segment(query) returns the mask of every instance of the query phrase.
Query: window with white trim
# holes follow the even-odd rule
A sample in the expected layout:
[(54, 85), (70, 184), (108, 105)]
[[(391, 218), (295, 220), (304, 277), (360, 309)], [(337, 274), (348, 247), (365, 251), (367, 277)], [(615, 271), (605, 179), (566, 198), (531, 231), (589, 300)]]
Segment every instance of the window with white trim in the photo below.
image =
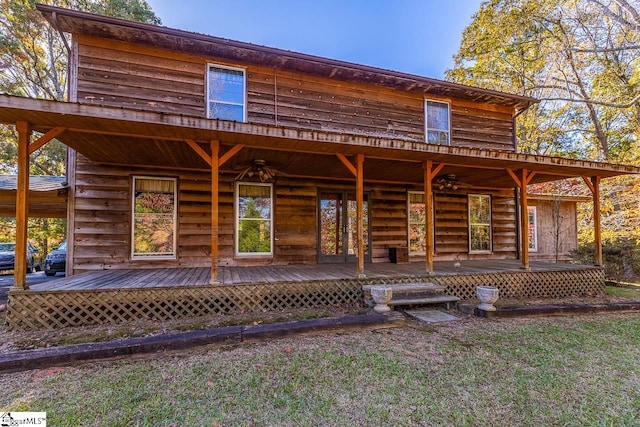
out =
[(244, 69), (209, 64), (207, 72), (207, 117), (211, 118), (241, 122), (246, 121), (246, 82)]
[(273, 212), (272, 183), (252, 183), (236, 182), (235, 208), (236, 214), (236, 255), (257, 256), (273, 255)]
[(177, 211), (176, 207), (177, 193), (177, 179), (142, 176), (134, 176), (132, 187), (132, 259), (176, 259), (176, 235)]
[(492, 248), (491, 221), (491, 197), (488, 195), (476, 195), (468, 194), (468, 201), (469, 231), (469, 253), (490, 253)]
[(535, 206), (527, 206), (528, 216), (528, 247), (530, 251), (535, 252), (537, 251), (537, 211)]
[(450, 145), (450, 105), (446, 102), (430, 100), (425, 100), (425, 128), (426, 142), (430, 144)]

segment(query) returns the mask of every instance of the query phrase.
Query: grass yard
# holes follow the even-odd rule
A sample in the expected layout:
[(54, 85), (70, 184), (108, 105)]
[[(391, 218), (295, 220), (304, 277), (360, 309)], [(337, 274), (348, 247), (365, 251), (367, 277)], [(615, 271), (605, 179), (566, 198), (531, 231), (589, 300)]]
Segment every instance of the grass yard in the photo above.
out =
[(319, 425), (431, 425), (474, 426), (478, 425), (523, 426), (558, 425), (640, 425), (640, 314), (618, 314), (571, 317), (497, 320), (469, 319), (432, 326), (411, 321), (405, 328), (334, 335), (312, 336), (223, 348), (209, 348), (185, 353), (157, 354), (145, 359), (111, 361), (0, 376), (0, 408), (4, 411), (46, 411), (51, 426), (228, 426), (267, 425), (290, 426)]

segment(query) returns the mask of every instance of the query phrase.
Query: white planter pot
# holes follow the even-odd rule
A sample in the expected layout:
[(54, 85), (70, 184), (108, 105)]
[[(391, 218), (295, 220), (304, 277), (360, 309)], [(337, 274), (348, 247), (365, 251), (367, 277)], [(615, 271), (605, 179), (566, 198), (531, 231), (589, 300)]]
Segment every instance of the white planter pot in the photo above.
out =
[(392, 288), (388, 286), (373, 286), (371, 289), (371, 295), (373, 300), (376, 304), (374, 311), (381, 313), (388, 312), (392, 310), (388, 305), (392, 298)]
[(499, 294), (499, 290), (497, 287), (489, 286), (476, 286), (476, 294), (481, 303), (476, 307), (486, 311), (494, 311), (497, 309), (493, 304), (498, 300)]

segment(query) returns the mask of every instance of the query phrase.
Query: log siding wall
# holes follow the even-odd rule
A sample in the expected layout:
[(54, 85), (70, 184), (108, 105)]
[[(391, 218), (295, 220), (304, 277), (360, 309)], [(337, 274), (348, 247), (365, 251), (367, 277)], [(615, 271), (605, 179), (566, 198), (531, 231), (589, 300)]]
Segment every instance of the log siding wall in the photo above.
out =
[[(94, 164), (79, 154), (76, 165), (76, 177), (73, 244), (73, 273), (92, 270), (127, 268), (176, 267), (205, 267), (210, 265), (211, 182), (208, 172), (146, 169)], [(243, 258), (234, 256), (234, 175), (221, 174), (219, 189), (219, 239), (220, 265), (293, 264), (317, 264), (317, 200), (319, 187), (353, 191), (356, 185), (352, 182), (337, 182), (329, 185), (325, 182), (279, 177), (274, 184), (274, 215), (275, 227), (274, 256), (267, 258)], [(134, 175), (178, 177), (178, 189), (177, 260), (131, 260), (131, 179)], [(436, 238), (436, 260), (487, 258), (516, 258), (516, 211), (513, 192), (482, 192), (492, 196), (493, 254), (468, 256), (467, 196), (461, 192), (454, 194), (436, 193), (435, 204)], [(369, 185), (365, 183), (365, 190), (370, 196), (370, 226), (372, 262), (389, 262), (388, 248), (392, 246), (407, 246), (407, 193), (421, 189), (395, 185)]]
[(358, 84), (244, 64), (231, 64), (213, 57), (203, 57), (85, 36), (78, 36), (77, 91), (78, 102), (202, 117), (206, 116), (205, 99), (205, 71), (208, 63), (245, 68), (247, 81), (247, 116), (250, 123), (343, 132), (365, 135), (424, 141), (424, 99), (439, 99), (451, 103), (451, 145), (514, 151), (512, 110), (504, 107), (439, 98), (427, 94), (399, 91), (374, 85)]

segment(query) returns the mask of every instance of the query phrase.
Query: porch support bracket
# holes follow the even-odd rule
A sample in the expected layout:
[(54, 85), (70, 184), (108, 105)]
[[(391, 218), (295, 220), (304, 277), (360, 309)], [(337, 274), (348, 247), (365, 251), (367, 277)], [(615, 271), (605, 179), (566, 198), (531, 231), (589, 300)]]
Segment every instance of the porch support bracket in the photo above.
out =
[(593, 214), (594, 236), (594, 264), (598, 266), (603, 266), (602, 242), (601, 221), (600, 190), (600, 185), (601, 177), (595, 176), (590, 178), (583, 176), (583, 180), (592, 193), (593, 203)]
[(229, 160), (243, 148), (244, 148), (244, 144), (236, 144), (230, 149), (221, 156), (218, 160), (218, 167), (220, 167)]
[(444, 167), (446, 163), (439, 163), (434, 169), (432, 160), (423, 161), (424, 177), (424, 184), (425, 220), (425, 263), (426, 271), (430, 274), (434, 274), (434, 247), (433, 243), (434, 239), (433, 222), (433, 197), (432, 182), (434, 178)]
[(511, 169), (507, 168), (506, 170), (520, 189), (520, 207), (521, 251), (522, 264), (521, 268), (525, 270), (530, 270), (529, 257), (529, 246), (528, 223), (528, 198), (527, 187), (537, 172), (533, 171), (529, 171), (525, 169), (521, 170), (519, 175)]
[(211, 156), (209, 156), (206, 152), (197, 142), (191, 139), (185, 139), (185, 141), (209, 166), (213, 166), (212, 165), (213, 152)]
[(344, 154), (340, 153), (335, 153), (338, 158), (350, 172), (353, 176), (357, 178), (357, 171), (355, 166), (348, 160)]
[(28, 210), (29, 169), (30, 163), (29, 148), (32, 131), (32, 127), (29, 123), (21, 121), (16, 123), (16, 130), (18, 133), (18, 170), (16, 200), (16, 244), (14, 262), (14, 287), (25, 290), (28, 289), (26, 281), (27, 251)]
[(30, 155), (61, 134), (68, 129), (67, 128), (61, 127), (54, 127), (35, 141), (29, 144), (28, 151)]

